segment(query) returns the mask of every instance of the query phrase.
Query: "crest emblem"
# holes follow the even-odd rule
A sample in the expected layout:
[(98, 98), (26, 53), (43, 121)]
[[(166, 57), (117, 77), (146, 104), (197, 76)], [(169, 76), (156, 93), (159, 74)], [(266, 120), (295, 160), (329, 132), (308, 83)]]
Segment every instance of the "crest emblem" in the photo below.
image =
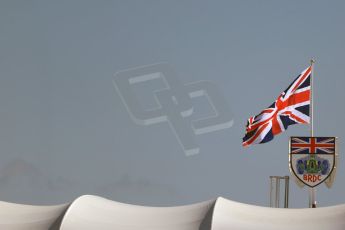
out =
[(292, 172), (301, 182), (310, 187), (316, 187), (327, 179), (332, 173), (335, 166), (336, 156), (336, 137), (291, 137), (290, 140), (289, 160), (290, 168)]

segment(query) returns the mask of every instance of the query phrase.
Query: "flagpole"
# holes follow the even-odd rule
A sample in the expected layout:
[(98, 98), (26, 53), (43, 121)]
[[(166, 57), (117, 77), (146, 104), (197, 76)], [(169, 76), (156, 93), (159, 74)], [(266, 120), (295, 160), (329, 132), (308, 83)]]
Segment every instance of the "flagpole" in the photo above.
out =
[[(310, 61), (311, 65), (311, 69), (310, 88), (310, 134), (312, 138), (314, 135), (313, 116), (313, 83), (314, 73), (313, 69), (315, 61), (312, 59)], [(313, 188), (309, 188), (309, 207), (312, 208), (316, 208), (316, 189), (314, 186)]]

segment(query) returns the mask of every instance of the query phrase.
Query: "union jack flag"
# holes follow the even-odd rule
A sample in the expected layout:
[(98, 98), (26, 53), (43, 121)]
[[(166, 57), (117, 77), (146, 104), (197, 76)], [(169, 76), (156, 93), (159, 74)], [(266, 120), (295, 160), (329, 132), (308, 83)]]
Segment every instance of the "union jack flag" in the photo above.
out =
[(312, 66), (310, 66), (302, 72), (291, 84), (286, 90), (282, 92), (273, 104), (256, 116), (250, 117), (247, 123), (245, 136), (242, 145), (244, 146), (248, 146), (252, 144), (258, 144), (265, 143), (272, 140), (274, 136), (279, 134), (287, 129), (289, 125), (298, 124), (308, 124), (310, 121), (309, 113), (310, 99), (310, 81), (312, 70)]
[(333, 137), (291, 137), (290, 146), (290, 152), (294, 154), (334, 154), (335, 152), (335, 138)]

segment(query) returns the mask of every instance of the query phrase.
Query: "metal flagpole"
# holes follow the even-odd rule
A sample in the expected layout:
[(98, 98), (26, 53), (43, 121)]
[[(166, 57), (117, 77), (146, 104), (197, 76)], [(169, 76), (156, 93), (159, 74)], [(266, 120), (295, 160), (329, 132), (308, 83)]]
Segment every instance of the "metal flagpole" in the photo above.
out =
[[(311, 64), (311, 68), (310, 87), (310, 134), (312, 138), (314, 136), (313, 123), (313, 83), (314, 73), (313, 69), (315, 61), (312, 58), (310, 62)], [(316, 208), (316, 189), (315, 187), (313, 188), (309, 188), (309, 207), (312, 208)]]

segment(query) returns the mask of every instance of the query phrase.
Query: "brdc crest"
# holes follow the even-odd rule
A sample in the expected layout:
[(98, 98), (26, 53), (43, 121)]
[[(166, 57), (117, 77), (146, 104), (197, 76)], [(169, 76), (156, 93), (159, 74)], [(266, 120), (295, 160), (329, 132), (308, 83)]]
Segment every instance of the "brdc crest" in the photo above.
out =
[(336, 155), (337, 148), (336, 147), (336, 137), (290, 137), (289, 154), (289, 160), (290, 168), (294, 176), (300, 181), (304, 184), (310, 187), (316, 187), (327, 179), (332, 173), (335, 167)]

